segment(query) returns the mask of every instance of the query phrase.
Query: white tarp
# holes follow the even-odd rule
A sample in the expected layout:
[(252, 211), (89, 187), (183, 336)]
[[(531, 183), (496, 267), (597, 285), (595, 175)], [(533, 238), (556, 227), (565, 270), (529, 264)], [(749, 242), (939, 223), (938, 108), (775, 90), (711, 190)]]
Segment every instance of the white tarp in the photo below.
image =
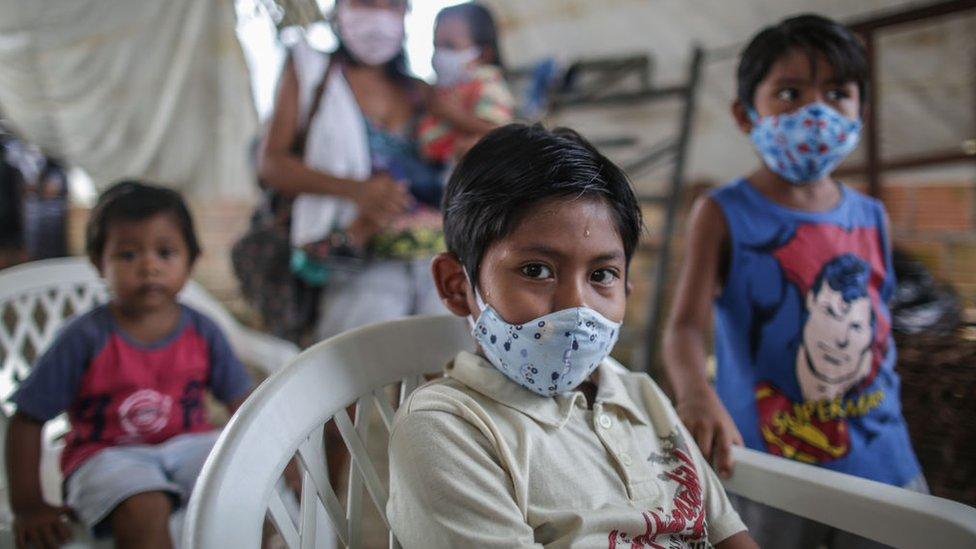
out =
[(247, 150), (257, 128), (247, 69), (236, 35), (233, 0), (0, 0), (0, 110), (25, 137), (35, 142), (47, 152), (85, 169), (99, 190), (122, 177), (138, 177), (162, 183), (198, 196), (246, 196), (255, 186)]

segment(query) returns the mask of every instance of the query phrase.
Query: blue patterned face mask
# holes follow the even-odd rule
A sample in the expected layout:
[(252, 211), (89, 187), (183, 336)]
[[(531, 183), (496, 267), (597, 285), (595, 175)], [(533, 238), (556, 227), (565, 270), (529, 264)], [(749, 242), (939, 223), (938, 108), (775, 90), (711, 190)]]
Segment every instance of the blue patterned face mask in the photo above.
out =
[(503, 320), (493, 308), (485, 304), (475, 289), (475, 294), (482, 311), (475, 323), (469, 316), (473, 334), (490, 363), (512, 381), (537, 394), (548, 397), (574, 389), (586, 379), (610, 353), (619, 335), (620, 323), (611, 321), (592, 309), (585, 307), (577, 307), (554, 312), (523, 324), (510, 324)]
[(852, 120), (845, 117), (824, 103), (814, 101), (793, 112), (780, 115), (761, 117), (752, 109), (749, 114), (753, 124), (750, 136), (756, 149), (761, 155), (766, 166), (793, 184), (801, 185), (815, 181), (830, 174), (837, 165), (857, 147), (862, 124), (860, 120)]

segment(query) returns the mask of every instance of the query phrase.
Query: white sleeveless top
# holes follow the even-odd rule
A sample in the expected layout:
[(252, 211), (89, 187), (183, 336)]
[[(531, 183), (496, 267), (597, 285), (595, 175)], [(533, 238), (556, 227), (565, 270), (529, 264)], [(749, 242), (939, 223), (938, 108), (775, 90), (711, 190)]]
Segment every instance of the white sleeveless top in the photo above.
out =
[[(342, 72), (336, 69), (330, 74), (314, 118), (307, 121), (314, 94), (328, 68), (329, 56), (312, 48), (304, 39), (292, 48), (292, 60), (296, 71), (299, 90), (298, 126), (303, 127), (309, 123), (303, 161), (307, 167), (340, 178), (366, 181), (371, 174), (371, 161), (365, 122), (357, 101)], [(300, 194), (293, 203), (290, 240), (293, 246), (298, 246), (321, 239), (337, 228), (346, 228), (356, 216), (357, 206), (350, 200), (327, 195), (313, 194)]]

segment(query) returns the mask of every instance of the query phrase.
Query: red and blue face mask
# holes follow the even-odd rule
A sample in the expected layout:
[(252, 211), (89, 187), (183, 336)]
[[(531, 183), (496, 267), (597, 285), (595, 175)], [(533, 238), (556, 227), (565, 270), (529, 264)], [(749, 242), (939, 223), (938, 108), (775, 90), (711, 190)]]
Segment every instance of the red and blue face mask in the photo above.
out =
[(767, 167), (794, 185), (802, 185), (818, 180), (830, 174), (842, 160), (854, 150), (858, 144), (862, 123), (860, 119), (851, 120), (824, 103), (814, 101), (790, 113), (761, 117), (754, 110), (750, 110), (750, 116), (753, 126), (750, 135), (754, 145)]

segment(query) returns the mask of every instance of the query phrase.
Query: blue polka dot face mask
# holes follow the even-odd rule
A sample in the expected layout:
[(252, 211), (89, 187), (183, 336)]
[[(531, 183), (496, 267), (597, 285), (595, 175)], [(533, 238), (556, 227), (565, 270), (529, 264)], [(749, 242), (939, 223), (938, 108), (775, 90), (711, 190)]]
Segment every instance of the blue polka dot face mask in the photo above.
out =
[(808, 104), (793, 112), (779, 115), (761, 117), (753, 110), (749, 111), (753, 126), (749, 135), (767, 167), (793, 184), (802, 185), (818, 180), (830, 174), (839, 163), (857, 147), (862, 124), (860, 120), (850, 120), (821, 101)]
[(473, 334), (490, 363), (512, 381), (537, 394), (548, 397), (574, 389), (589, 377), (603, 359), (608, 356), (619, 336), (620, 323), (609, 320), (596, 311), (586, 307), (576, 307), (555, 312), (522, 324), (508, 324), (494, 309), (483, 302), (475, 289), (475, 294), (482, 311), (476, 322), (469, 317)]

